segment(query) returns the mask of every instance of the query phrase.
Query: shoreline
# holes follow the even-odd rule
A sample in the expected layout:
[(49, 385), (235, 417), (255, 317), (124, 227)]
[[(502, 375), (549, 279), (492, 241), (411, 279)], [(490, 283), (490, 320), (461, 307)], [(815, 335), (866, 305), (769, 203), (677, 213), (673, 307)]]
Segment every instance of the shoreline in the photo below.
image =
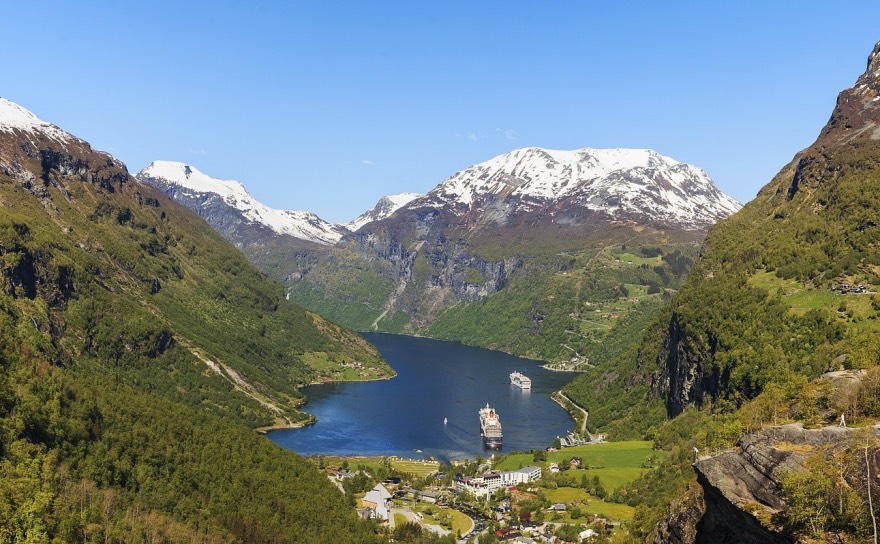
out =
[(542, 368), (549, 371), (557, 372), (561, 372), (582, 373), (587, 372), (587, 369), (572, 369), (554, 368), (551, 363), (548, 362), (541, 365), (541, 369)]
[(254, 431), (259, 434), (266, 435), (270, 432), (279, 430), (296, 429), (303, 428), (314, 424), (317, 422), (317, 418), (311, 414), (306, 414), (309, 416), (307, 419), (300, 421), (271, 425), (254, 428)]

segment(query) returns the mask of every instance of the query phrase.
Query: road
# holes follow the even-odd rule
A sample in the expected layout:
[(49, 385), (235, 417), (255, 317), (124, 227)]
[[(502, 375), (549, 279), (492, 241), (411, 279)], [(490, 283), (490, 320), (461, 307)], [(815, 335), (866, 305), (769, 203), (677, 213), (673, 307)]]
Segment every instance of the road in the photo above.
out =
[(558, 394), (569, 403), (583, 413), (583, 417), (580, 430), (579, 432), (583, 435), (586, 431), (586, 424), (588, 416), (588, 412), (579, 406), (575, 403), (560, 390)]

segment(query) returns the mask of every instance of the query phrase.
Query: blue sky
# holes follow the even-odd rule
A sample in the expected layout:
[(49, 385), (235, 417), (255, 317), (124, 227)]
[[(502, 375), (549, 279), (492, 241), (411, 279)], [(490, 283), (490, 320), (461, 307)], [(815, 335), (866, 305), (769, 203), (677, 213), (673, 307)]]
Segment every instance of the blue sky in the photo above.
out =
[(123, 160), (134, 174), (155, 159), (183, 161), (214, 177), (240, 179), (257, 198), (275, 208), (312, 210), (329, 221), (349, 221), (384, 194), (427, 191), (454, 172), (517, 148), (643, 147), (704, 168), (724, 191), (745, 203), (799, 150), (811, 144), (832, 111), (837, 93), (855, 82), (880, 34), (880, 1), (649, 2), (399, 1), (374, 2), (352, 1), (73, 2), (32, 0), (2, 5), (4, 56), (0, 76), (0, 94)]

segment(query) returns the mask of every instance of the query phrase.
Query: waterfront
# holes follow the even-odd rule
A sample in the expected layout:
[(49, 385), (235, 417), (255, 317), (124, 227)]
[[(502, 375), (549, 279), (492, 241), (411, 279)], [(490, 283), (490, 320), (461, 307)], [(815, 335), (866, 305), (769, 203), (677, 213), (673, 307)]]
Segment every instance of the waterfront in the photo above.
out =
[[(267, 435), (278, 444), (304, 455), (395, 455), (403, 457), (435, 457), (441, 460), (490, 455), (481, 444), (477, 413), (488, 401), (500, 414), (504, 432), (503, 452), (548, 447), (555, 437), (563, 435), (575, 426), (568, 414), (548, 396), (572, 379), (572, 373), (549, 371), (541, 367), (541, 362), (455, 343), (398, 335), (364, 333), (364, 337), (374, 344), (399, 375), (395, 379), (372, 382), (350, 382), (315, 385), (302, 389), (310, 401), (304, 409), (318, 418), (317, 424), (303, 428), (274, 431)], [(524, 391), (510, 384), (509, 374), (517, 369), (532, 379), (532, 391)]]

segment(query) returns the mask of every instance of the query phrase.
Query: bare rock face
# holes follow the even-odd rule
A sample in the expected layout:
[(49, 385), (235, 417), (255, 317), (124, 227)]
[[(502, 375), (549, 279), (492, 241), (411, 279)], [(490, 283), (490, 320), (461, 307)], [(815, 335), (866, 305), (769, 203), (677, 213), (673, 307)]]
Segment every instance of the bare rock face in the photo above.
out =
[[(678, 315), (674, 313), (671, 318), (660, 356), (664, 363), (653, 379), (652, 388), (660, 394), (665, 400), (667, 411), (670, 416), (679, 415), (687, 406), (703, 404), (704, 399), (716, 396), (718, 391), (727, 381), (729, 375), (716, 372), (704, 372), (702, 361), (705, 356), (699, 347), (693, 345), (692, 339), (681, 322)], [(709, 346), (710, 353), (714, 355), (716, 344), (715, 339), (710, 339)]]
[(697, 528), (705, 512), (705, 503), (702, 490), (699, 486), (692, 486), (678, 503), (674, 504), (669, 517), (658, 524), (646, 541), (647, 544), (695, 544), (697, 540)]
[(825, 145), (846, 144), (866, 140), (880, 140), (880, 42), (878, 42), (869, 57), (865, 73), (860, 76), (854, 86), (843, 91), (838, 97), (836, 106), (828, 122), (821, 132), (816, 144)]
[[(806, 459), (820, 452), (827, 456), (850, 446), (854, 430), (842, 427), (826, 427), (818, 429), (805, 429), (801, 423), (769, 428), (744, 436), (733, 450), (709, 457), (700, 458), (694, 465), (702, 497), (689, 493), (673, 510), (669, 517), (659, 525), (649, 541), (654, 543), (669, 542), (680, 544), (728, 544), (790, 543), (795, 541), (772, 524), (777, 515), (785, 515), (786, 505), (780, 491), (781, 474), (791, 471), (804, 472)], [(877, 473), (880, 450), (876, 449), (870, 454), (872, 475)], [(880, 494), (880, 482), (872, 482), (872, 491)], [(872, 430), (880, 438), (880, 424)]]

